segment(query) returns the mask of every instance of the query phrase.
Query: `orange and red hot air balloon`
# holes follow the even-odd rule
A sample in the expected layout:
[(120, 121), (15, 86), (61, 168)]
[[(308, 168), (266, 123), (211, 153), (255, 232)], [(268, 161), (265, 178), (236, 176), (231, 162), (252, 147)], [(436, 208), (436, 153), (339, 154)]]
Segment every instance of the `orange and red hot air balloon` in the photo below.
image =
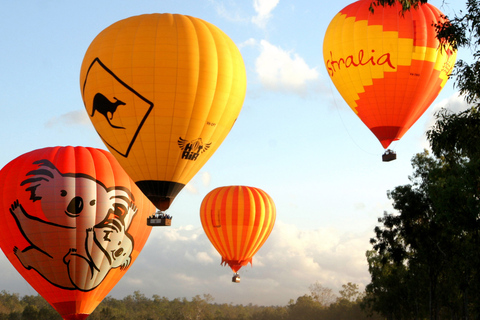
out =
[(185, 15), (164, 13), (133, 16), (117, 22), (100, 32), (90, 45), (85, 54), (80, 73), (81, 94), (88, 114), (98, 133), (108, 148), (139, 187), (159, 210), (167, 210), (175, 197), (219, 147), (236, 121), (244, 101), (246, 90), (246, 72), (242, 57), (234, 42), (217, 27), (201, 19)]
[(434, 24), (444, 21), (442, 14), (435, 6), (426, 3), (402, 13), (402, 5), (398, 1), (392, 6), (375, 6), (373, 14), (370, 10), (373, 0), (360, 0), (349, 5), (340, 11), (329, 24), (324, 40), (323, 51), (325, 65), (331, 79), (341, 95), (350, 107), (379, 140), (386, 150), (392, 141), (399, 140), (427, 109), (441, 91), (448, 79), (456, 59), (456, 52), (446, 44), (443, 48), (437, 38)]
[(240, 282), (238, 272), (241, 267), (253, 262), (252, 258), (265, 242), (273, 229), (276, 217), (275, 205), (271, 197), (261, 189), (244, 186), (230, 186), (216, 188), (206, 195), (201, 204), (200, 215), (202, 226), (207, 236), (222, 258), (222, 264), (228, 264), (234, 273), (232, 282)]
[(154, 208), (109, 152), (104, 150), (80, 147), (53, 147), (35, 150), (20, 156), (9, 163), (0, 171), (0, 246), (8, 259), (27, 282), (57, 310), (64, 319), (85, 319), (111, 290), (135, 260), (145, 243), (152, 229), (143, 222)]

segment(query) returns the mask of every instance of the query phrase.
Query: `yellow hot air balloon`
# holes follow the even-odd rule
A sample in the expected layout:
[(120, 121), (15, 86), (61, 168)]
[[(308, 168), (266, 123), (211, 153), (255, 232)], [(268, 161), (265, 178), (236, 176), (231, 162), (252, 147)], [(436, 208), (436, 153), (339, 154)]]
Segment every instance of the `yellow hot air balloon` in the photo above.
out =
[[(330, 22), (324, 38), (323, 51), (325, 65), (331, 79), (341, 95), (350, 107), (378, 139), (385, 149), (395, 140), (399, 140), (427, 109), (443, 88), (454, 65), (457, 53), (449, 46), (442, 48), (437, 38), (434, 24), (445, 20), (442, 14), (435, 6), (425, 3), (402, 14), (402, 6), (398, 1), (392, 6), (375, 6), (373, 14), (370, 10), (373, 0), (360, 0), (349, 5), (340, 11)], [(391, 159), (393, 154), (386, 152), (384, 160)]]
[(232, 282), (240, 282), (238, 272), (241, 267), (253, 262), (252, 258), (268, 238), (274, 226), (276, 215), (275, 205), (271, 197), (261, 189), (245, 186), (230, 186), (216, 188), (207, 194), (201, 203), (200, 214), (202, 226), (207, 236), (222, 258), (222, 264), (228, 264), (234, 273)]
[(217, 27), (203, 20), (189, 16), (165, 13), (134, 16), (117, 22), (103, 30), (93, 41), (86, 52), (81, 68), (80, 80), (82, 97), (89, 116), (98, 133), (108, 148), (139, 187), (158, 209), (166, 211), (175, 197), (207, 161), (224, 140), (237, 119), (243, 103), (246, 91), (246, 73), (242, 57), (234, 42)]

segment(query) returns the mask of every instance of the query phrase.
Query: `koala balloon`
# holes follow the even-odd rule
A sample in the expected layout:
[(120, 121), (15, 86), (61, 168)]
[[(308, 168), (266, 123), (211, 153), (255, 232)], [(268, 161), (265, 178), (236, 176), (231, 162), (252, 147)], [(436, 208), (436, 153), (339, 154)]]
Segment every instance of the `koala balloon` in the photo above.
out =
[[(69, 293), (80, 292), (87, 296), (91, 291), (93, 296), (101, 290), (106, 295), (135, 259), (145, 242), (151, 229), (145, 225), (146, 217), (156, 210), (153, 206), (108, 152), (103, 150), (79, 147), (59, 147), (36, 150), (19, 157), (0, 170), (0, 190), (4, 195), (0, 200), (0, 215), (6, 223), (0, 227), (0, 246), (10, 261), (35, 289), (63, 315), (79, 311), (64, 310), (68, 304), (58, 300), (67, 299), (75, 300), (77, 296)], [(99, 301), (95, 297), (93, 308), (81, 313), (86, 314), (90, 313)], [(63, 293), (50, 294), (58, 289)], [(103, 281), (108, 277), (115, 281)]]

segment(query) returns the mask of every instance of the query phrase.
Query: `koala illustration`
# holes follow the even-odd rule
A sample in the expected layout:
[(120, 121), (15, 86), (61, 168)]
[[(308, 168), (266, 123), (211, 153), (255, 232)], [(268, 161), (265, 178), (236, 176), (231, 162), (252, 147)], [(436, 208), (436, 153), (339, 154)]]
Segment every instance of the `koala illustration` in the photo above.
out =
[[(71, 279), (72, 283), (80, 290), (85, 290), (85, 288), (93, 288), (99, 285), (111, 269), (119, 267), (123, 270), (129, 266), (133, 249), (133, 239), (127, 230), (131, 220), (131, 216), (128, 212), (136, 212), (136, 207), (128, 208), (123, 204), (115, 204), (115, 209), (111, 211), (103, 221), (93, 227), (86, 230), (85, 247), (91, 248), (86, 255), (79, 254), (77, 250), (71, 249), (68, 254), (64, 257), (64, 261), (69, 270), (69, 275), (71, 266), (87, 271), (87, 276), (80, 279)], [(133, 206), (133, 202), (128, 205)], [(129, 218), (130, 221), (124, 221)]]
[(49, 160), (40, 160), (33, 163), (39, 165), (38, 169), (28, 172), (27, 177), (21, 184), (27, 186), (26, 191), (30, 193), (30, 199), (34, 202), (39, 201), (46, 220), (30, 215), (16, 199), (9, 209), (20, 231), (30, 245), (22, 250), (14, 246), (14, 253), (25, 268), (35, 270), (48, 281), (54, 285), (65, 289), (92, 290), (100, 284), (111, 269), (119, 267), (123, 269), (129, 266), (134, 245), (133, 237), (128, 233), (128, 229), (137, 211), (133, 196), (129, 190), (123, 187), (114, 187), (108, 188), (101, 182), (86, 174), (72, 173), (61, 173)]

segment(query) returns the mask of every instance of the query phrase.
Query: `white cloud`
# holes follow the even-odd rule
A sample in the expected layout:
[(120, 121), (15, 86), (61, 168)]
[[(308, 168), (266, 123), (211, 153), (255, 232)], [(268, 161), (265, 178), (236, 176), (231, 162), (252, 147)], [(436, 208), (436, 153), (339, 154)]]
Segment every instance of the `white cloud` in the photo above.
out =
[[(435, 113), (436, 113), (442, 109), (446, 109), (450, 111), (455, 113), (463, 111), (469, 108), (469, 106), (462, 95), (461, 97), (457, 91), (454, 94), (447, 98), (440, 101), (432, 106), (428, 110), (428, 120), (425, 124), (424, 131), (422, 132), (426, 132), (432, 128), (436, 121)], [(424, 149), (431, 150), (430, 145), (424, 133), (421, 140), (421, 147)]]
[(76, 110), (61, 115), (57, 117), (57, 116), (50, 118), (45, 125), (48, 128), (55, 127), (53, 126), (60, 125), (64, 126), (77, 125), (82, 125), (91, 124), (91, 123), (88, 116), (86, 111), (84, 110)]
[(447, 98), (442, 100), (429, 109), (429, 115), (428, 119), (431, 119), (426, 124), (425, 131), (429, 130), (433, 126), (435, 122), (435, 113), (442, 109), (446, 109), (450, 111), (455, 113), (463, 111), (469, 108), (469, 106), (462, 95), (461, 97), (457, 91), (451, 96)]
[(189, 192), (192, 194), (197, 194), (199, 193), (197, 187), (194, 185), (196, 184), (195, 180), (191, 180), (186, 184), (184, 188)]
[(203, 186), (207, 188), (210, 186), (211, 178), (211, 174), (208, 172), (204, 172), (201, 174), (201, 178)]
[(276, 91), (288, 91), (303, 95), (308, 91), (308, 84), (312, 81), (319, 79), (319, 74), (316, 68), (310, 68), (304, 60), (297, 54), (293, 54), (271, 44), (265, 40), (260, 41), (261, 50), (260, 54), (255, 63), (257, 73), (262, 84), (268, 89)]
[(209, 1), (213, 6), (218, 15), (230, 21), (237, 22), (245, 22), (248, 20), (243, 17), (241, 13), (242, 9), (236, 2), (230, 1), (221, 1), (209, 0)]
[(240, 49), (246, 47), (256, 46), (257, 45), (257, 41), (253, 38), (250, 38), (245, 41), (239, 44), (238, 46)]
[[(355, 234), (340, 233), (334, 229), (301, 230), (294, 226), (278, 220), (272, 233), (264, 245), (253, 258), (253, 264), (244, 267), (240, 270), (241, 284), (231, 284), (232, 271), (227, 267), (220, 265), (221, 258), (204, 233), (201, 227), (182, 227), (154, 228), (143, 250), (123, 278), (110, 293), (114, 298), (122, 298), (138, 290), (149, 298), (155, 294), (172, 299), (185, 297), (189, 299), (198, 294), (209, 293), (215, 298), (215, 302), (224, 303), (270, 305), (286, 305), (290, 299), (294, 299), (309, 292), (308, 287), (316, 281), (338, 293), (342, 284), (349, 282), (358, 283), (362, 289), (370, 280), (364, 251), (369, 249), (369, 239), (371, 231)], [(23, 285), (20, 276), (11, 275), (15, 272), (3, 255), (0, 262), (3, 271), (0, 275), (0, 282), (5, 290), (22, 294), (36, 294), (29, 286)]]
[(266, 24), (271, 17), (271, 13), (276, 6), (278, 5), (279, 1), (280, 0), (254, 0), (254, 8), (257, 14), (257, 16), (253, 17), (252, 20), (253, 23), (262, 28), (263, 28), (267, 25)]
[(184, 188), (190, 193), (196, 195), (200, 193), (199, 188), (200, 190), (199, 184), (200, 186), (205, 188), (209, 188), (211, 179), (211, 175), (209, 172), (205, 171), (197, 175), (191, 180), (188, 182)]
[[(363, 287), (369, 280), (365, 252), (369, 247), (370, 232), (362, 234), (341, 234), (334, 229), (301, 230), (292, 225), (277, 220), (275, 228), (265, 244), (254, 257), (252, 266), (248, 265), (240, 270), (242, 284), (236, 285), (231, 283), (232, 270), (220, 265), (221, 258), (205, 235), (202, 228), (160, 228), (154, 229), (144, 249), (123, 280), (113, 290), (114, 297), (121, 297), (138, 289), (147, 296), (156, 294), (170, 298), (185, 297), (190, 298), (197, 294), (210, 293), (218, 303), (277, 305), (287, 304), (289, 300), (308, 293), (308, 286), (317, 281), (337, 292), (341, 289), (341, 285), (351, 281)], [(142, 283), (137, 288), (134, 283)]]

